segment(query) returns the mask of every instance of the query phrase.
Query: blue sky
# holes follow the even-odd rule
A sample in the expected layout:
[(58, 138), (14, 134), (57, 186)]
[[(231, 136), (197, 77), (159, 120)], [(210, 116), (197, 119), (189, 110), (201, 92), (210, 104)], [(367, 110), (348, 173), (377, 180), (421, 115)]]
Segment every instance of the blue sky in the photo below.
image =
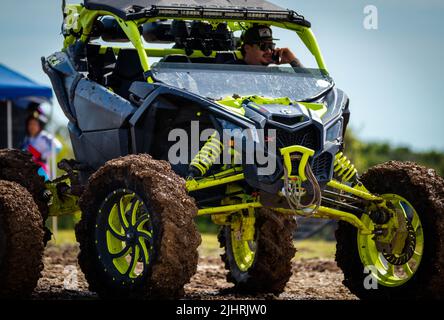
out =
[[(436, 149), (444, 151), (444, 108), (441, 96), (443, 90), (444, 58), (444, 1), (436, 0), (320, 0), (300, 1), (277, 0), (273, 2), (283, 7), (293, 9), (302, 14), (311, 22), (330, 72), (339, 88), (343, 89), (351, 98), (351, 125), (359, 136), (365, 140), (388, 141), (397, 145), (406, 145), (418, 150)], [(60, 31), (62, 20), (60, 0), (23, 0), (19, 2), (10, 0), (3, 3), (0, 13), (0, 38), (2, 42), (0, 62), (23, 73), (38, 82), (50, 85), (49, 80), (41, 70), (40, 58), (60, 49), (63, 41)], [(310, 57), (298, 44), (298, 39), (287, 34), (277, 32), (280, 44), (291, 47), (304, 63), (309, 63)], [(366, 30), (363, 25), (365, 16), (364, 9), (367, 5), (374, 5), (378, 10), (378, 30)]]

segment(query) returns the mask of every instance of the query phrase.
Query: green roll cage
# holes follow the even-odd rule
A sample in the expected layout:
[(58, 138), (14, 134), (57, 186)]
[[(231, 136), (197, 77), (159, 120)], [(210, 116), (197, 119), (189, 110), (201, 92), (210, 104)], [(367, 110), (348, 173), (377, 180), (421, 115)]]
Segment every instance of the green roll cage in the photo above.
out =
[[(244, 30), (255, 23), (278, 27), (296, 32), (299, 37), (314, 57), (317, 63), (318, 68), (328, 73), (323, 57), (314, 34), (311, 29), (296, 22), (265, 20), (253, 20), (231, 21), (226, 18), (220, 19), (215, 18), (189, 17), (174, 17), (160, 16), (130, 20), (125, 20), (110, 12), (99, 10), (90, 10), (79, 4), (70, 4), (65, 7), (65, 30), (68, 34), (65, 38), (64, 45), (64, 49), (73, 44), (78, 40), (84, 43), (88, 42), (95, 20), (102, 16), (110, 16), (114, 17), (138, 53), (142, 68), (146, 75), (150, 70), (149, 57), (164, 57), (170, 54), (185, 54), (185, 50), (177, 49), (145, 49), (139, 29), (139, 26), (145, 23), (154, 22), (163, 19), (186, 20), (206, 21), (216, 26), (219, 23), (226, 22), (231, 31), (235, 31)], [(189, 57), (206, 57), (201, 51), (196, 51)], [(153, 81), (149, 76), (147, 78), (148, 83)], [(241, 54), (237, 50), (236, 54), (239, 58)], [(215, 51), (210, 56), (215, 57)]]

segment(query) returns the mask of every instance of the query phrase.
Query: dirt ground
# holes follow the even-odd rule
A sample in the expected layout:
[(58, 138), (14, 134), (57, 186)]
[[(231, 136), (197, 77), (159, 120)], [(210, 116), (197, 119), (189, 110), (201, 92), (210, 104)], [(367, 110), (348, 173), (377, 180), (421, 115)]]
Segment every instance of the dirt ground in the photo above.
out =
[[(333, 299), (348, 300), (357, 298), (342, 285), (343, 276), (333, 260), (323, 259), (295, 260), (293, 264), (293, 275), (287, 285), (285, 292), (278, 296), (270, 295), (248, 296), (235, 294), (229, 289), (233, 286), (225, 281), (225, 270), (219, 257), (200, 257), (197, 272), (186, 286), (184, 299), (218, 300), (241, 299), (295, 299), (302, 300)], [(33, 295), (33, 299), (57, 300), (76, 299), (98, 299), (97, 295), (88, 291), (88, 285), (77, 263), (78, 245), (66, 245), (58, 246), (50, 245), (45, 249), (44, 268), (41, 278)]]

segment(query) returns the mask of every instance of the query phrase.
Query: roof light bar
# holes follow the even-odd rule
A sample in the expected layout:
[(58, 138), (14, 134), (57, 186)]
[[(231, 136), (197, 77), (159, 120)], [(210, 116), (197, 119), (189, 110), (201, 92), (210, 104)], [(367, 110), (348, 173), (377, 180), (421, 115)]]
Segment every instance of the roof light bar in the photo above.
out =
[(243, 12), (231, 12), (230, 11), (229, 16), (235, 18), (240, 18), (244, 17), (245, 13)]
[(244, 19), (259, 20), (290, 20), (296, 18), (302, 18), (304, 17), (295, 16), (292, 12), (284, 11), (266, 12), (258, 10), (253, 10), (245, 8), (223, 10), (212, 8), (207, 9), (203, 7), (189, 8), (190, 7), (185, 8), (178, 6), (172, 7), (158, 6), (147, 12), (147, 15), (155, 16), (172, 17), (180, 16), (185, 18), (189, 17), (191, 18), (195, 17), (208, 18)]
[(281, 20), (288, 19), (289, 15), (287, 14), (278, 14), (272, 13), (268, 14), (268, 16), (269, 19), (277, 20)]
[(224, 12), (220, 11), (208, 11), (203, 14), (206, 15), (213, 17), (224, 17)]
[(201, 16), (202, 12), (199, 10), (181, 10), (181, 14), (188, 16)]
[(179, 10), (163, 9), (159, 9), (158, 14), (159, 15), (163, 16), (163, 15), (167, 16), (172, 15), (178, 15), (182, 12)]
[(267, 14), (265, 13), (259, 13), (251, 12), (247, 12), (247, 18), (256, 19), (265, 19), (267, 18)]

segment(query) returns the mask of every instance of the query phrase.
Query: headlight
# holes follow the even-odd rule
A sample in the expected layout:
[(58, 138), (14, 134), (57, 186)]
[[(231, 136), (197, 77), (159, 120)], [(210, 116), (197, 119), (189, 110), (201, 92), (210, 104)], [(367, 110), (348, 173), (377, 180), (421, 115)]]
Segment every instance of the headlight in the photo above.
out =
[(326, 136), (326, 141), (333, 142), (336, 140), (339, 140), (337, 139), (342, 138), (342, 119), (336, 122), (331, 126), (327, 129)]

